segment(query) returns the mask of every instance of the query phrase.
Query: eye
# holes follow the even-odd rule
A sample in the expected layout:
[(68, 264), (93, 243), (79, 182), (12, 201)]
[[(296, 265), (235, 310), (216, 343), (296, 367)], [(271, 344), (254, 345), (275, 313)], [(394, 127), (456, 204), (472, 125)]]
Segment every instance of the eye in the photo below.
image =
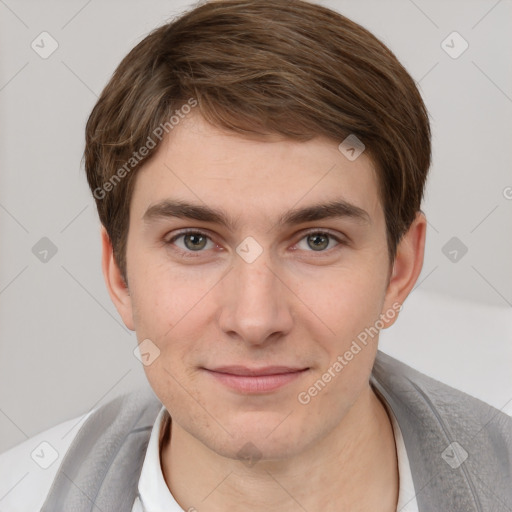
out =
[[(217, 246), (205, 232), (194, 230), (191, 230), (179, 233), (168, 240), (166, 244), (175, 246), (180, 251), (187, 254), (204, 252)], [(295, 247), (301, 250), (319, 252), (327, 252), (337, 246), (346, 244), (343, 239), (328, 232), (322, 231), (314, 231), (307, 234), (297, 243)]]
[(204, 249), (212, 249), (215, 245), (213, 241), (204, 233), (199, 231), (189, 231), (187, 232), (183, 232), (171, 238), (167, 243), (176, 245), (180, 249), (185, 252), (200, 252)]
[(320, 231), (315, 232), (311, 232), (301, 239), (297, 245), (299, 249), (308, 251), (309, 250), (317, 252), (327, 252), (327, 249), (331, 249), (334, 247), (343, 243), (343, 241), (331, 234), (326, 232)]

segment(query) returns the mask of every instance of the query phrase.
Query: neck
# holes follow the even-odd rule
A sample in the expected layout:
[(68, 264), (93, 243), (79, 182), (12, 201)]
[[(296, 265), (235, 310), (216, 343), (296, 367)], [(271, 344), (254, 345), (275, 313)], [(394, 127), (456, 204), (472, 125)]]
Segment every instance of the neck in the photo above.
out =
[(166, 482), (174, 497), (184, 510), (204, 510), (210, 512), (242, 509), (247, 512), (278, 509), (284, 512), (302, 510), (323, 512), (345, 510), (355, 511), (372, 510), (379, 512), (395, 512), (398, 499), (398, 469), (395, 443), (391, 422), (383, 404), (369, 385), (351, 408), (341, 423), (330, 433), (292, 458), (281, 460), (260, 460), (250, 468), (237, 460), (227, 458), (219, 455), (191, 436), (176, 423), (172, 423), (172, 433), (162, 444), (161, 454), (162, 468)]

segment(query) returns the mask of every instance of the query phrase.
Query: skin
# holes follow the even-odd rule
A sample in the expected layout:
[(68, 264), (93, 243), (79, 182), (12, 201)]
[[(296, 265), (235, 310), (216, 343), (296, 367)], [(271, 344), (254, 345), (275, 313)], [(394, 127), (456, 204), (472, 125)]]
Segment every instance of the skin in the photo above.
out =
[[(130, 223), (127, 244), (127, 284), (117, 268), (108, 235), (102, 230), (104, 275), (111, 298), (128, 328), (136, 331), (139, 342), (149, 338), (161, 352), (145, 370), (149, 383), (172, 417), (170, 440), (161, 447), (161, 464), (168, 487), (182, 508), (216, 512), (228, 510), (395, 511), (398, 497), (398, 467), (392, 426), (386, 410), (368, 382), (379, 342), (376, 335), (306, 406), (297, 401), (298, 393), (308, 390), (349, 347), (358, 334), (384, 316), (384, 327), (390, 326), (397, 318), (385, 314), (404, 301), (419, 277), (423, 261), (426, 219), (420, 212), (402, 240), (393, 266), (388, 259), (385, 222), (373, 164), (365, 153), (351, 162), (338, 150), (338, 142), (320, 137), (304, 143), (279, 137), (249, 138), (208, 125), (198, 113), (192, 113), (169, 134), (150, 161), (138, 173), (130, 208)], [(227, 388), (204, 369), (225, 365), (265, 366), (280, 365), (307, 368), (295, 380), (270, 393), (247, 395)], [(346, 216), (282, 225), (277, 220), (288, 211), (342, 199), (368, 212), (368, 221)], [(178, 200), (222, 210), (236, 225), (228, 227), (211, 221), (146, 214), (149, 209), (166, 200)], [(257, 259), (249, 264), (235, 250), (250, 235), (263, 250)], [(208, 237), (196, 252), (198, 238), (177, 237), (184, 228), (198, 229)], [(248, 443), (257, 460), (248, 465), (238, 453)], [(319, 239), (325, 244), (317, 251), (313, 242), (327, 230), (333, 236)]]

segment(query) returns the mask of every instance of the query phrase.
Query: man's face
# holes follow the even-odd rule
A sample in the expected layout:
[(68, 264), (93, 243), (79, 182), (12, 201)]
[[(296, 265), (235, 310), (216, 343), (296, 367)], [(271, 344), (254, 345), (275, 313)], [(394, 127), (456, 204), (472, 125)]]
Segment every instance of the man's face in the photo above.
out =
[[(373, 325), (390, 306), (386, 292), (389, 270), (385, 222), (372, 163), (365, 153), (350, 162), (332, 141), (320, 137), (306, 143), (274, 138), (271, 142), (247, 139), (211, 126), (194, 113), (173, 130), (153, 158), (139, 172), (132, 197), (127, 252), (128, 307), (121, 313), (128, 326), (135, 329), (139, 342), (149, 339), (161, 353), (145, 370), (152, 388), (170, 413), (174, 423), (219, 454), (235, 458), (246, 442), (267, 458), (281, 458), (300, 453), (329, 434), (341, 421), (367, 386), (377, 347), (376, 335), (339, 371), (333, 371), (333, 363), (347, 352), (360, 333)], [(305, 405), (305, 395), (330, 367), (332, 378)], [(323, 210), (320, 206), (337, 203), (345, 206)], [(282, 375), (263, 377), (263, 372)], [(196, 208), (182, 208), (185, 203)]]

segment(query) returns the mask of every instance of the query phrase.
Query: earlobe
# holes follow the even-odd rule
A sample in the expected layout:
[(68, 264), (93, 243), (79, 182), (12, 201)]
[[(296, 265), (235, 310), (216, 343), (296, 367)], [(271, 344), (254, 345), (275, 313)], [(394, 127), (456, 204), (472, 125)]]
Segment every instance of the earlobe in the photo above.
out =
[[(422, 212), (418, 212), (415, 219), (407, 232), (403, 237), (398, 246), (393, 268), (387, 289), (382, 313), (382, 317), (387, 317), (386, 312), (392, 309), (396, 309), (396, 305), (403, 303), (413, 288), (421, 272), (423, 264), (426, 233), (426, 220), (425, 216)], [(392, 315), (391, 319), (385, 321), (385, 327), (390, 327), (395, 321), (398, 315)]]
[(133, 318), (133, 309), (132, 302), (128, 287), (120, 271), (114, 256), (112, 244), (110, 239), (103, 225), (101, 228), (102, 254), (102, 266), (103, 274), (106, 286), (111, 299), (127, 328), (134, 331), (135, 329)]

